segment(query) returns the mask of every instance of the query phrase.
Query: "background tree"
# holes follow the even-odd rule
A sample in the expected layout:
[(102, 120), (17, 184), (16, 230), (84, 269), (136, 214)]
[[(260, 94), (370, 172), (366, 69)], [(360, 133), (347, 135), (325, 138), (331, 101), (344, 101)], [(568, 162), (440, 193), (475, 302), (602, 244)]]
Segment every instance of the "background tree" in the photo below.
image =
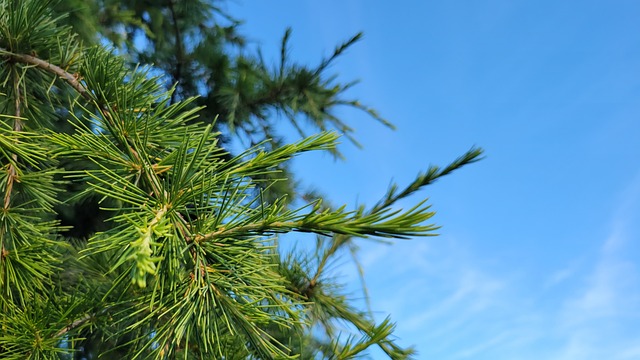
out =
[[(445, 168), (432, 167), (403, 189), (392, 186), (377, 204), (352, 211), (328, 206), (317, 198), (296, 196), (294, 183), (285, 181), (287, 159), (307, 151), (329, 151), (339, 156), (334, 129), (348, 136), (352, 129), (332, 114), (337, 105), (359, 107), (387, 125), (375, 112), (342, 96), (351, 84), (341, 84), (325, 73), (329, 64), (360, 37), (355, 35), (315, 68), (292, 63), (286, 53), (289, 31), (283, 37), (280, 63), (270, 67), (258, 55), (247, 55), (237, 22), (210, 1), (168, 2), (162, 6), (148, 1), (51, 2), (42, 0), (0, 0), (1, 114), (0, 150), (3, 209), (0, 217), (1, 357), (9, 359), (106, 356), (116, 358), (278, 358), (293, 357), (350, 359), (375, 344), (392, 358), (406, 358), (412, 351), (397, 346), (391, 338), (393, 325), (388, 319), (376, 324), (371, 315), (353, 306), (326, 265), (346, 249), (355, 249), (354, 238), (403, 238), (433, 234), (434, 225), (423, 225), (433, 214), (423, 201), (408, 210), (397, 210), (394, 203), (479, 157), (481, 151), (474, 148)], [(316, 248), (310, 251), (278, 252), (277, 235), (294, 231), (317, 234)], [(275, 131), (279, 113), (301, 131), (301, 140), (285, 145)], [(244, 138), (247, 149), (235, 155), (226, 149), (232, 136)], [(353, 334), (340, 337), (336, 325), (341, 322), (353, 327)], [(142, 69), (132, 65), (139, 62), (156, 64)], [(305, 129), (320, 133), (307, 138)]]
[[(357, 82), (340, 83), (335, 75), (328, 73), (328, 68), (347, 49), (361, 38), (361, 34), (357, 34), (338, 46), (330, 56), (319, 60), (315, 67), (299, 64), (289, 58), (288, 49), (291, 30), (287, 30), (282, 39), (279, 63), (266, 64), (259, 48), (255, 52), (240, 31), (241, 22), (225, 12), (223, 1), (199, 0), (186, 2), (137, 0), (129, 1), (102, 0), (98, 1), (72, 0), (58, 3), (54, 8), (74, 30), (88, 43), (108, 43), (125, 56), (130, 64), (151, 64), (153, 74), (159, 74), (166, 90), (175, 87), (170, 102), (197, 96), (192, 106), (204, 106), (201, 118), (209, 122), (220, 116), (214, 127), (222, 132), (221, 143), (226, 146), (231, 140), (240, 139), (245, 147), (261, 143), (271, 148), (283, 145), (282, 134), (278, 132), (278, 124), (286, 120), (304, 137), (307, 131), (337, 130), (357, 145), (352, 126), (334, 114), (338, 106), (354, 107), (370, 114), (372, 118), (391, 128), (391, 124), (373, 110), (356, 100), (347, 98), (345, 92)], [(306, 192), (297, 188), (294, 178), (285, 165), (276, 176), (280, 180), (265, 195), (273, 200), (286, 193), (289, 201)], [(342, 157), (338, 149), (331, 149), (334, 156)]]

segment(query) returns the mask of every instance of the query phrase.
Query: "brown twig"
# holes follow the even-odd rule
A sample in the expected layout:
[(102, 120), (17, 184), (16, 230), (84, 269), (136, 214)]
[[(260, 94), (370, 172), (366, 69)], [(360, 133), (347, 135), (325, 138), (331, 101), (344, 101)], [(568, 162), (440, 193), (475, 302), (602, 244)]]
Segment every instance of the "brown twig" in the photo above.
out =
[[(13, 188), (14, 181), (16, 181), (17, 177), (16, 163), (18, 159), (17, 154), (12, 154), (13, 163), (8, 163), (8, 175), (6, 188), (4, 196), (4, 204), (3, 208), (5, 211), (9, 209), (9, 207), (11, 200), (11, 195)], [(20, 120), (21, 114), (21, 97), (20, 84), (19, 77), (16, 76), (14, 81), (15, 103), (15, 116), (13, 130), (17, 132), (22, 131), (22, 121)]]
[(85, 316), (81, 318), (74, 321), (70, 324), (58, 331), (55, 335), (55, 337), (59, 337), (74, 329), (90, 320), (90, 319), (94, 317), (94, 316), (90, 314), (86, 314)]
[(80, 318), (76, 319), (71, 323), (58, 331), (55, 335), (57, 338), (71, 331), (93, 319), (100, 315), (104, 314), (108, 311), (115, 306), (111, 305), (101, 310), (96, 312), (92, 314), (86, 314)]
[(52, 73), (60, 77), (76, 90), (83, 97), (88, 100), (93, 100), (92, 96), (79, 80), (81, 77), (76, 74), (69, 73), (60, 67), (49, 62), (31, 55), (13, 53), (2, 48), (0, 48), (0, 52), (5, 53), (12, 59), (16, 61), (33, 65)]

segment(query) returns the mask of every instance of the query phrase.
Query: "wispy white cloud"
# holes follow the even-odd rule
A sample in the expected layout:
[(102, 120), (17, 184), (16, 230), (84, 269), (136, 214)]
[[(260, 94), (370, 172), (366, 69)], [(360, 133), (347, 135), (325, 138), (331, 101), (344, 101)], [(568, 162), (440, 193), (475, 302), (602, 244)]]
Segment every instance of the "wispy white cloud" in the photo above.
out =
[(636, 252), (639, 232), (636, 227), (640, 200), (640, 171), (621, 195), (621, 200), (614, 214), (609, 237), (603, 242), (595, 263), (583, 277), (585, 285), (571, 297), (565, 299), (558, 321), (559, 337), (565, 340), (560, 348), (555, 358), (560, 360), (605, 359), (621, 359), (640, 358), (640, 315), (640, 259)]
[(452, 292), (448, 294), (442, 299), (435, 302), (432, 306), (417, 314), (407, 321), (405, 325), (408, 330), (416, 330), (425, 325), (443, 317), (453, 312), (457, 313), (457, 318), (461, 319), (468, 318), (474, 314), (482, 311), (493, 305), (494, 299), (499, 298), (499, 293), (504, 287), (504, 283), (496, 279), (487, 276), (474, 269), (467, 268), (460, 271), (456, 276), (455, 282), (452, 286)]
[[(387, 283), (386, 289), (372, 294), (375, 309), (391, 314), (394, 319), (398, 321), (399, 330), (398, 335), (405, 339), (418, 345), (428, 345), (435, 354), (449, 353), (449, 358), (473, 358), (474, 354), (509, 340), (509, 332), (498, 329), (494, 332), (484, 333), (467, 346), (459, 347), (475, 332), (483, 332), (483, 328), (492, 328), (484, 324), (492, 321), (491, 314), (495, 314), (510, 296), (506, 294), (513, 276), (496, 277), (488, 273), (469, 258), (465, 250), (453, 238), (444, 236), (433, 242), (418, 240), (413, 243), (398, 243), (392, 248), (387, 248), (383, 253), (378, 249), (371, 249), (364, 252), (363, 260), (368, 276), (376, 278), (376, 284)], [(409, 279), (404, 282), (397, 279)]]
[(626, 191), (622, 192), (621, 199), (610, 223), (610, 235), (601, 242), (597, 251), (588, 250), (568, 260), (566, 267), (543, 274), (540, 284), (532, 284), (532, 273), (540, 268), (524, 268), (513, 271), (487, 266), (479, 255), (469, 254), (462, 240), (444, 236), (434, 241), (396, 244), (395, 248), (365, 249), (363, 262), (373, 287), (373, 308), (390, 314), (398, 323), (398, 335), (408, 342), (417, 344), (423, 358), (454, 359), (500, 359), (611, 360), (640, 359), (640, 269), (638, 216), (640, 209), (640, 181), (634, 181)]
[(624, 359), (629, 357), (631, 346), (640, 343), (640, 291), (639, 272), (637, 259), (626, 258), (624, 243), (630, 239), (616, 228), (603, 245), (598, 259), (590, 274), (586, 275), (586, 285), (577, 295), (566, 300), (558, 322), (561, 337), (566, 339), (556, 358), (563, 360), (584, 359)]
[(583, 261), (574, 261), (565, 267), (553, 273), (548, 278), (544, 285), (544, 288), (547, 289), (560, 285), (564, 282), (571, 279), (576, 276), (581, 269), (582, 264), (583, 266)]

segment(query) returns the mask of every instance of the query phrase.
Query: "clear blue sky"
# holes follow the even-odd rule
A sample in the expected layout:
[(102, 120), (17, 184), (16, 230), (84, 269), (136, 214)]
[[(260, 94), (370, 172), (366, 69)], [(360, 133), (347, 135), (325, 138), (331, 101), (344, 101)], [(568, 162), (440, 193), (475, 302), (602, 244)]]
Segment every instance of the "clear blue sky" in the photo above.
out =
[[(346, 163), (334, 162), (329, 156), (311, 155), (294, 163), (306, 184), (318, 187), (336, 203), (374, 203), (393, 179), (403, 185), (430, 164), (445, 164), (476, 144), (486, 149), (486, 159), (461, 170), (422, 192), (437, 212), (435, 221), (442, 226), (440, 237), (415, 239), (386, 247), (363, 241), (361, 255), (378, 320), (389, 314), (398, 323), (397, 334), (402, 345), (416, 344), (419, 359), (640, 359), (640, 49), (640, 1), (479, 0), (475, 1), (236, 1), (227, 6), (233, 15), (246, 20), (245, 33), (262, 45), (268, 58), (276, 55), (281, 36), (287, 26), (293, 27), (292, 56), (302, 62), (313, 64), (354, 33), (362, 30), (366, 37), (332, 68), (343, 80), (362, 79), (351, 95), (376, 108), (399, 128), (392, 132), (353, 110), (342, 113), (356, 129), (363, 151), (345, 143)], [(357, 282), (354, 272), (345, 268), (345, 281)]]

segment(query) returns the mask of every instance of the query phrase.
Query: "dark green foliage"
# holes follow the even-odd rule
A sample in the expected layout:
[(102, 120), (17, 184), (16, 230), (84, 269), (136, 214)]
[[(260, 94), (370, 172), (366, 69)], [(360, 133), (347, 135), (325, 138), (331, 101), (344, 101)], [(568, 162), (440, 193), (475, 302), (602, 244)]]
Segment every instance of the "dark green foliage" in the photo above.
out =
[[(352, 211), (327, 206), (318, 198), (299, 198), (300, 207), (292, 206), (293, 184), (282, 179), (288, 160), (309, 151), (329, 151), (336, 154), (337, 131), (349, 136), (350, 128), (331, 114), (337, 105), (357, 106), (383, 122), (373, 111), (341, 97), (350, 84), (339, 84), (325, 74), (328, 65), (360, 36), (350, 39), (315, 68), (292, 64), (286, 53), (289, 31), (283, 38), (281, 63), (272, 71), (258, 56), (248, 57), (232, 49), (245, 45), (234, 20), (209, 1), (153, 2), (0, 0), (0, 166), (0, 327), (0, 357), (9, 359), (106, 358), (204, 359), (355, 358), (375, 344), (393, 359), (409, 358), (413, 351), (399, 347), (392, 339), (393, 324), (387, 319), (377, 324), (370, 315), (354, 307), (327, 265), (346, 251), (356, 254), (356, 238), (403, 238), (433, 235), (436, 226), (427, 223), (434, 214), (423, 200), (409, 210), (395, 209), (396, 202), (447, 174), (479, 158), (481, 151), (473, 149), (444, 169), (431, 168), (399, 193), (394, 185), (377, 205)], [(309, 252), (298, 250), (285, 254), (277, 248), (279, 233), (311, 233), (317, 236), (316, 248)], [(288, 145), (273, 139), (277, 113), (283, 114), (301, 131), (301, 139)], [(236, 155), (225, 146), (233, 135), (243, 137), (251, 145)], [(355, 333), (340, 335), (337, 324), (347, 324)], [(154, 63), (154, 67), (137, 67), (131, 62)], [(111, 40), (114, 50), (97, 44)], [(320, 133), (304, 137), (303, 129)]]

